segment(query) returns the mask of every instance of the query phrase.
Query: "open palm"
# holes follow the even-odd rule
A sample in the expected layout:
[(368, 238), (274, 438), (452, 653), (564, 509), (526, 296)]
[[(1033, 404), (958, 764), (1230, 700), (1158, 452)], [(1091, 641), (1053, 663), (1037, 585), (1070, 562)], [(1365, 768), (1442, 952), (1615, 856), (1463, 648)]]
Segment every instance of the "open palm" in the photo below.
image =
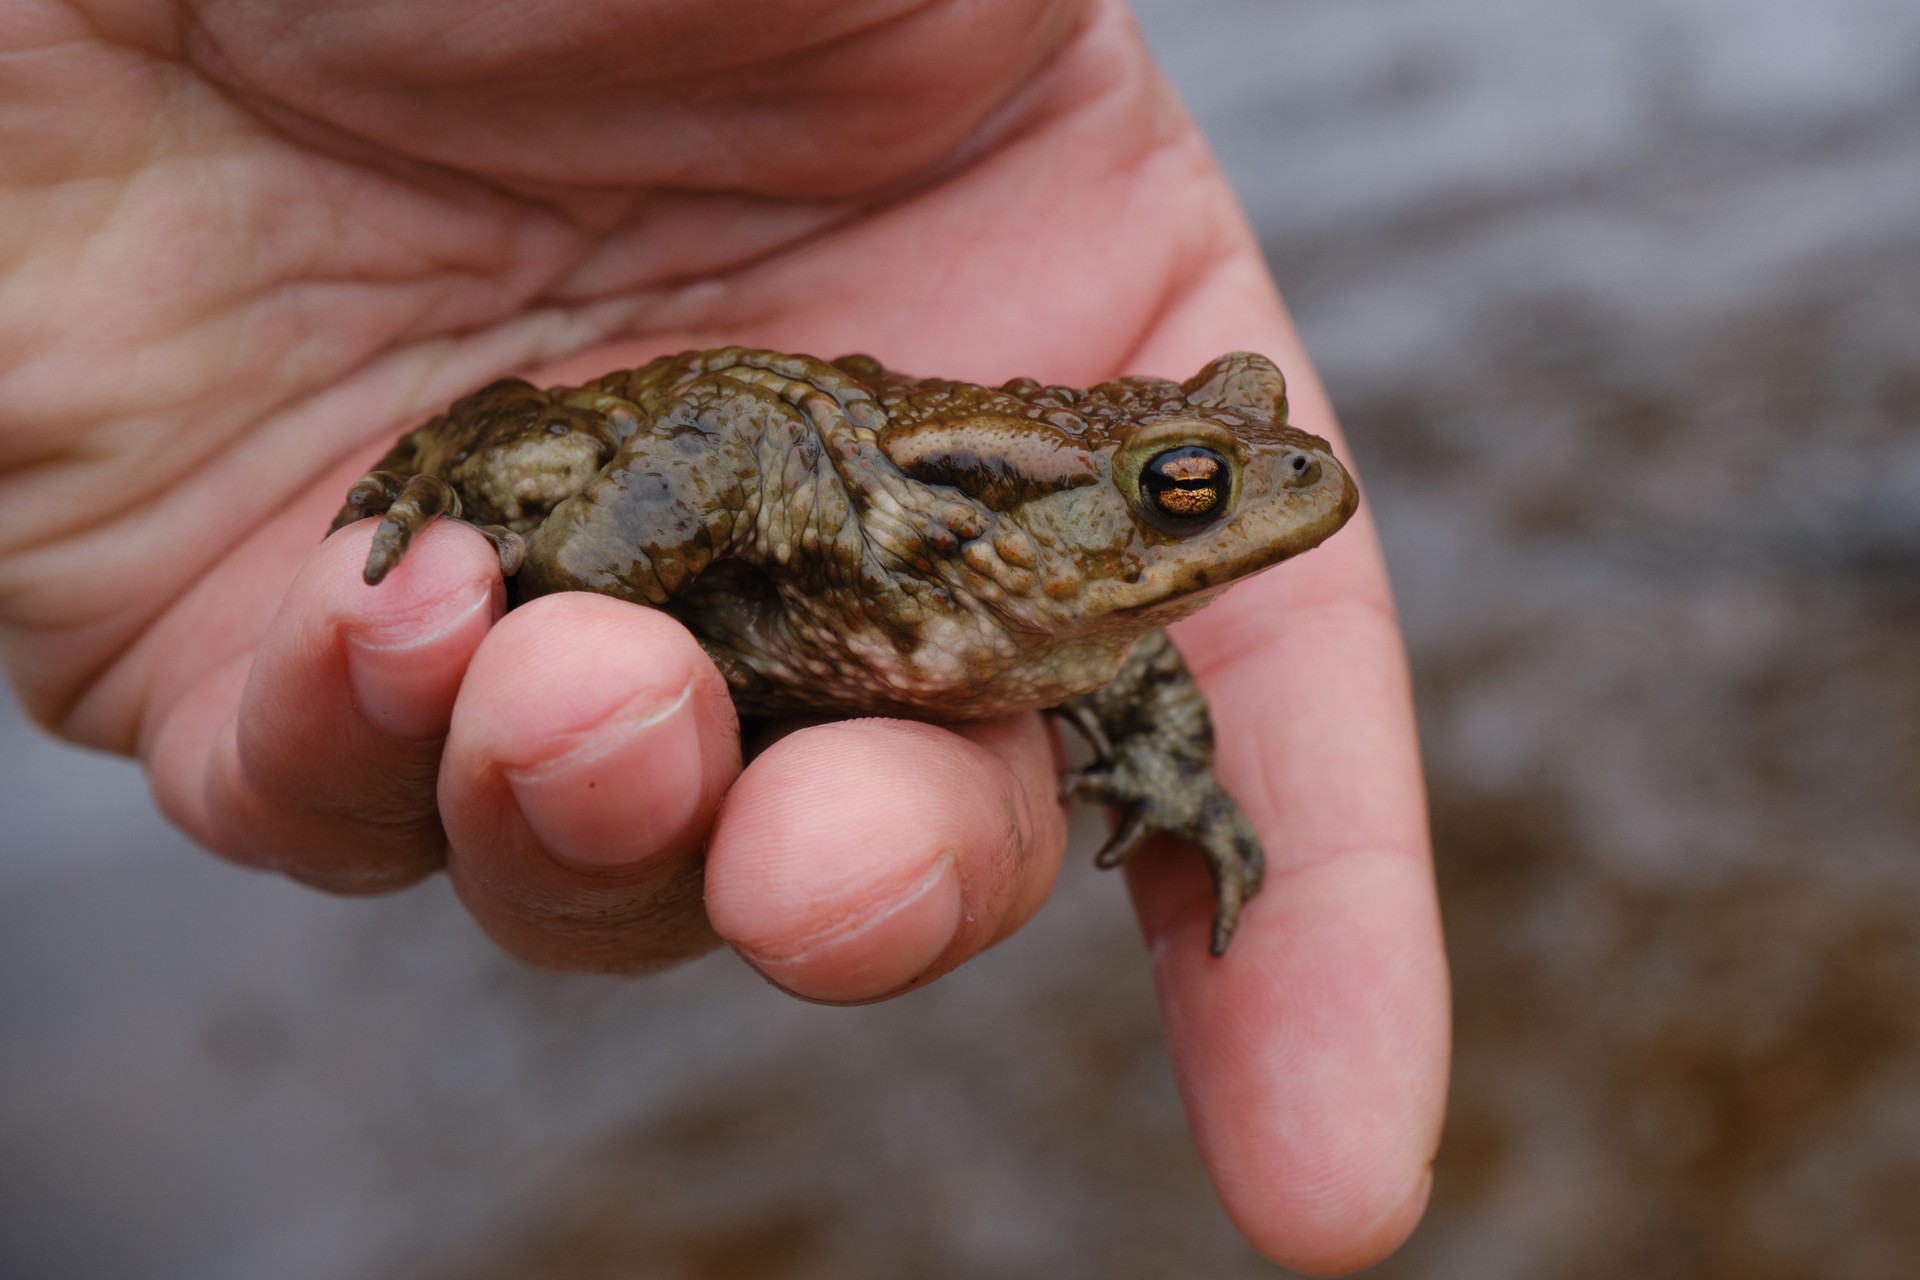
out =
[[(638, 972), (726, 942), (785, 989), (819, 1000), (879, 999), (936, 977), (1020, 926), (1048, 895), (1064, 841), (1052, 744), (1037, 716), (958, 729), (873, 720), (799, 728), (743, 761), (725, 687), (690, 636), (663, 615), (593, 596), (549, 596), (505, 616), (497, 563), (479, 535), (442, 521), (378, 592), (359, 584), (367, 525), (318, 541), (349, 483), (407, 422), (502, 372), (575, 381), (673, 349), (737, 343), (834, 355), (862, 349), (901, 369), (990, 382), (1022, 374), (1080, 385), (1128, 371), (1182, 377), (1229, 348), (1265, 350), (1292, 374), (1295, 421), (1331, 437), (1334, 424), (1228, 189), (1116, 3), (704, 0), (329, 7), (305, 0), (90, 5), (28, 0), (0, 27), (0, 632), (13, 678), (35, 714), (68, 738), (142, 756), (163, 810), (212, 850), (342, 892), (380, 892), (444, 868), (480, 925), (514, 954), (550, 966)], [(1196, 1138), (1235, 1221), (1273, 1258), (1319, 1271), (1361, 1266), (1395, 1245), (1419, 1216), (1445, 1088), (1446, 995), (1404, 665), (1377, 547), (1363, 518), (1312, 556), (1241, 586), (1176, 633), (1216, 708), (1222, 774), (1262, 830), (1271, 871), (1226, 958), (1207, 956), (1210, 895), (1199, 861), (1150, 851), (1129, 869)]]

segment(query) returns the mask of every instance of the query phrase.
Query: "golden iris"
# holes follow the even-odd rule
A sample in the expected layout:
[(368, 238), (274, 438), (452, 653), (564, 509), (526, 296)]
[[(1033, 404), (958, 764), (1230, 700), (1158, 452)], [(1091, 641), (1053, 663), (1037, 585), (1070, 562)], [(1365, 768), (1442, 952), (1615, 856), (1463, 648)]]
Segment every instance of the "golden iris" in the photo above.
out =
[(1194, 519), (1210, 515), (1222, 507), (1227, 500), (1231, 472), (1224, 459), (1211, 449), (1190, 445), (1169, 450), (1153, 457), (1140, 472), (1140, 490), (1153, 509), (1164, 515), (1180, 519)]

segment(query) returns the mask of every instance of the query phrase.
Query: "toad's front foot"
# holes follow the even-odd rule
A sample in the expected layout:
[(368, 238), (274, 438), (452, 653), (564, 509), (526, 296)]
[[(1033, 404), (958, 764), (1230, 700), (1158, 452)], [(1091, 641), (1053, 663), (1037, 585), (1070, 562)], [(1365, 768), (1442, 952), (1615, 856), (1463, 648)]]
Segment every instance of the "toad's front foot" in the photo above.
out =
[(1087, 767), (1062, 773), (1061, 798), (1081, 798), (1112, 806), (1121, 812), (1120, 826), (1095, 859), (1100, 867), (1118, 866), (1151, 835), (1165, 831), (1189, 842), (1205, 857), (1214, 883), (1216, 910), (1210, 947), (1214, 955), (1223, 954), (1234, 932), (1242, 905), (1259, 890), (1264, 866), (1263, 853), (1249, 818), (1213, 775), (1213, 731), (1204, 698), (1175, 647), (1161, 630), (1140, 639), (1115, 678), (1104, 687), (1073, 699), (1055, 710), (1087, 739), (1097, 758)]
[[(331, 527), (335, 530), (368, 516), (381, 515), (362, 576), (369, 585), (377, 585), (399, 563), (416, 534), (437, 515), (460, 520), (463, 510), (459, 495), (443, 478), (428, 474), (401, 475), (390, 471), (374, 470), (357, 482), (349, 493), (346, 503)], [(487, 538), (499, 558), (504, 576), (513, 577), (525, 558), (525, 541), (519, 534), (501, 526), (464, 521)]]

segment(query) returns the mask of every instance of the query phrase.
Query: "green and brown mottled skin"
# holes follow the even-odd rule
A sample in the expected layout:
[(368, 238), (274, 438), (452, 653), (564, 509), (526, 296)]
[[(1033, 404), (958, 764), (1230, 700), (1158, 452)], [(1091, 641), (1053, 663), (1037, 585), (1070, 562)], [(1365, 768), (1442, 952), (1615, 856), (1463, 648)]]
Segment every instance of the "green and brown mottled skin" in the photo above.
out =
[(1062, 793), (1118, 806), (1122, 825), (1098, 860), (1113, 866), (1155, 831), (1178, 833), (1206, 855), (1217, 888), (1213, 951), (1224, 951), (1242, 903), (1258, 888), (1263, 856), (1249, 821), (1212, 775), (1212, 729), (1200, 691), (1160, 627), (1190, 613), (1232, 582), (1319, 544), (1353, 514), (1358, 492), (1323, 440), (1286, 425), (1285, 380), (1269, 360), (1246, 352), (1221, 356), (1185, 382), (1123, 377), (1082, 391), (1017, 379), (997, 388), (899, 375), (860, 355), (828, 363), (808, 356), (732, 348), (676, 354), (575, 387), (538, 388), (514, 379), (491, 384), (406, 436), (353, 490), (334, 527), (382, 512), (365, 577), (377, 584), (425, 522), (439, 514), (471, 521), (493, 540), (518, 597), (587, 589), (663, 609), (686, 625), (721, 669), (743, 714), (889, 715), (941, 720), (994, 718), (1033, 708), (1058, 708), (1094, 745), (1094, 763), (1063, 778)]

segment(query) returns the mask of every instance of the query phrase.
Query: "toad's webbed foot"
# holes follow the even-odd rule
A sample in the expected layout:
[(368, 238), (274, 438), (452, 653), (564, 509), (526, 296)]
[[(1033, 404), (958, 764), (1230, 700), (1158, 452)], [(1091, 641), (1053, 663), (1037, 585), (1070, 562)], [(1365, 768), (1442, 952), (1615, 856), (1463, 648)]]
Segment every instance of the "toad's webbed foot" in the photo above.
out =
[(1161, 630), (1142, 637), (1109, 685), (1075, 698), (1054, 711), (1086, 737), (1097, 758), (1087, 767), (1062, 773), (1061, 798), (1082, 798), (1118, 808), (1121, 824), (1095, 859), (1099, 867), (1117, 866), (1154, 833), (1167, 832), (1187, 840), (1205, 856), (1213, 881), (1216, 906), (1211, 942), (1213, 955), (1223, 954), (1234, 931), (1242, 905), (1260, 889), (1264, 856), (1250, 820), (1213, 775), (1213, 732), (1205, 700), (1175, 647)]
[[(399, 563), (416, 534), (438, 515), (462, 519), (462, 504), (458, 493), (444, 478), (429, 474), (402, 475), (393, 471), (375, 470), (354, 485), (332, 527), (336, 529), (370, 515), (382, 515), (373, 539), (362, 577), (370, 585), (378, 584)], [(502, 526), (466, 521), (489, 541), (499, 558), (504, 576), (513, 577), (524, 561), (526, 546), (522, 536)]]

